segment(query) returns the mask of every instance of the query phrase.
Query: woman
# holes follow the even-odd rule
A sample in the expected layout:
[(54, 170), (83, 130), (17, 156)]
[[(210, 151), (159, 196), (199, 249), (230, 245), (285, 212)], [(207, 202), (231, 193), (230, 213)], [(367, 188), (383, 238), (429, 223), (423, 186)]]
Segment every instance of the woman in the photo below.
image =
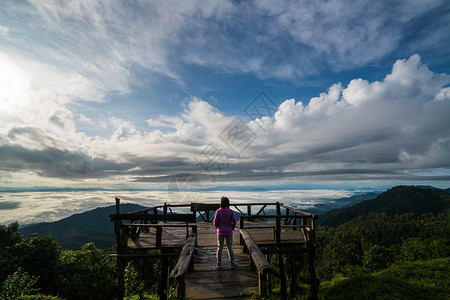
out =
[(217, 239), (218, 243), (217, 256), (217, 270), (221, 270), (222, 253), (225, 239), (227, 246), (228, 250), (228, 254), (231, 265), (231, 269), (237, 268), (234, 262), (234, 255), (232, 246), (233, 240), (233, 231), (236, 226), (237, 221), (234, 212), (229, 208), (230, 204), (228, 197), (222, 197), (221, 200), (220, 208), (216, 211), (213, 222), (215, 227), (217, 230)]

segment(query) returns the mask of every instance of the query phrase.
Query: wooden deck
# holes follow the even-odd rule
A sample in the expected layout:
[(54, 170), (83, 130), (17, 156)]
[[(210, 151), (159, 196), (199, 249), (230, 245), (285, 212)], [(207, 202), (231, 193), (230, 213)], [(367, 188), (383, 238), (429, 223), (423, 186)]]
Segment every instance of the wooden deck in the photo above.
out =
[[(231, 270), (228, 258), (228, 249), (224, 247), (222, 262), (223, 269), (216, 272), (216, 260), (217, 238), (216, 231), (214, 227), (211, 223), (199, 222), (197, 226), (198, 241), (194, 258), (194, 272), (191, 272), (186, 275), (186, 299), (239, 299), (257, 292), (258, 288), (258, 277), (256, 272), (250, 270), (250, 264), (249, 255), (243, 252), (243, 246), (239, 244), (239, 230), (235, 229), (233, 237), (233, 247), (235, 255), (235, 261), (238, 266), (236, 270)], [(128, 246), (132, 249), (180, 248), (184, 246), (186, 235), (186, 228), (174, 227), (168, 227), (163, 229), (162, 237), (162, 243), (160, 247), (155, 246), (156, 238), (156, 229), (152, 228), (146, 233), (141, 233), (139, 237), (135, 240), (128, 239)], [(258, 225), (264, 228), (251, 228), (247, 230), (258, 245), (275, 245), (274, 222), (268, 222), (249, 222), (245, 223), (250, 227)], [(305, 242), (300, 230), (294, 230), (291, 228), (286, 228), (281, 231), (282, 243), (297, 244), (304, 244)]]

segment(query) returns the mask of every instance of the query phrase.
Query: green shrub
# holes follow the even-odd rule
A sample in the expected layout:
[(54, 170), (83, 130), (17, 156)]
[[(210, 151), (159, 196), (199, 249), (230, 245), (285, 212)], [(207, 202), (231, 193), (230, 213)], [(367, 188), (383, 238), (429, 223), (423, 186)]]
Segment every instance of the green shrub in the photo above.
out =
[(385, 269), (392, 261), (394, 255), (391, 250), (384, 246), (374, 245), (364, 252), (363, 259), (363, 268), (366, 272), (370, 273), (379, 271)]
[(400, 255), (396, 258), (401, 261), (409, 261), (424, 260), (429, 259), (446, 257), (450, 256), (450, 243), (448, 239), (431, 239), (413, 238), (409, 238), (403, 242), (400, 248)]
[(345, 278), (335, 278), (330, 281), (322, 282), (319, 291), (319, 298), (322, 299), (421, 299), (450, 299), (450, 274), (448, 271), (450, 268), (450, 258), (440, 258), (426, 261), (406, 262), (395, 264), (384, 270), (377, 273), (370, 274), (358, 273), (357, 275)]
[(325, 282), (321, 284), (319, 291), (320, 298), (327, 299), (345, 300), (350, 299), (408, 299), (414, 298), (414, 291), (412, 290), (410, 285), (397, 278), (390, 276), (374, 276), (370, 274), (361, 274), (361, 273), (356, 276), (348, 278), (336, 278), (331, 281)]
[(37, 295), (33, 295), (21, 296), (17, 299), (20, 300), (65, 300), (62, 298), (60, 298), (56, 296), (45, 295), (39, 294), (35, 294)]
[(39, 278), (35, 276), (31, 276), (24, 272), (22, 268), (20, 268), (11, 275), (3, 282), (2, 287), (0, 291), (0, 299), (16, 299), (21, 296), (36, 293), (40, 290), (34, 287), (38, 283)]
[(127, 297), (138, 296), (140, 299), (144, 293), (144, 284), (140, 279), (139, 273), (134, 266), (132, 262), (130, 262), (127, 266), (125, 270), (124, 278), (125, 296)]

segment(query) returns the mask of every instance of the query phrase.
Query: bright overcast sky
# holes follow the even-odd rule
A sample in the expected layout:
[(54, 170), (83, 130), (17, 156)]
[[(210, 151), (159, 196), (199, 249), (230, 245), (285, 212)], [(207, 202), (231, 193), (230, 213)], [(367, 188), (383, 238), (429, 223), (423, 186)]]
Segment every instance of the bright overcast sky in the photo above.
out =
[(395, 182), (448, 186), (450, 182), (450, 6), (449, 0), (361, 1), (117, 1), (112, 0), (66, 1), (11, 1), (3, 0), (0, 12), (0, 186), (97, 186), (101, 187), (138, 182), (164, 182), (179, 174), (192, 175), (209, 182), (251, 181), (333, 183), (362, 185)]

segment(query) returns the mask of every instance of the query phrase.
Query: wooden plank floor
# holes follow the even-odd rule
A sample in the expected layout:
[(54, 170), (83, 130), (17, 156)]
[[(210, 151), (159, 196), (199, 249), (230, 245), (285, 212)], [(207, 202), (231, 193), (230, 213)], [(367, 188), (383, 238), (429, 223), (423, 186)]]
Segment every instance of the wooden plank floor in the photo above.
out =
[(242, 252), (243, 247), (239, 245), (239, 235), (238, 230), (234, 230), (233, 242), (233, 246), (235, 257), (235, 261), (238, 266), (236, 270), (231, 270), (226, 245), (224, 248), (222, 260), (222, 270), (218, 271), (215, 270), (216, 262), (216, 233), (212, 224), (206, 224), (199, 228), (197, 253), (194, 258), (194, 272), (186, 274), (186, 299), (243, 299), (240, 295), (244, 292), (256, 292), (258, 288), (257, 273), (250, 270), (248, 255)]
[[(139, 237), (135, 240), (128, 239), (128, 247), (132, 249), (149, 249), (172, 248), (181, 248), (184, 246), (186, 238), (186, 227), (175, 227), (177, 228), (169, 227), (165, 227), (162, 234), (161, 247), (156, 247), (156, 228), (151, 228), (147, 233), (141, 233)], [(177, 224), (176, 222), (172, 222), (169, 224)], [(192, 229), (190, 227), (189, 232), (192, 233)], [(180, 225), (184, 225), (186, 223), (179, 223)]]
[[(216, 258), (217, 240), (216, 231), (214, 227), (211, 223), (199, 222), (197, 230), (197, 252), (194, 258), (194, 272), (186, 274), (186, 299), (244, 299), (240, 296), (244, 293), (248, 295), (251, 292), (257, 292), (258, 286), (257, 273), (250, 270), (249, 259), (248, 254), (243, 253), (243, 246), (239, 246), (239, 230), (235, 229), (233, 236), (233, 247), (235, 255), (235, 261), (238, 266), (236, 270), (231, 270), (226, 245), (224, 248), (222, 262), (222, 270), (216, 272)], [(163, 228), (162, 241), (162, 247), (155, 247), (155, 240), (156, 234), (153, 227), (148, 233), (141, 234), (139, 238), (134, 241), (128, 240), (128, 247), (135, 249), (180, 248), (184, 246), (186, 235), (186, 228)], [(248, 230), (255, 242), (259, 245), (272, 245), (276, 244), (273, 228), (253, 228)], [(297, 244), (304, 244), (305, 242), (300, 230), (294, 230), (291, 228), (282, 229), (281, 236), (282, 243)], [(245, 224), (249, 226), (261, 225), (274, 227), (274, 222), (246, 222)]]

